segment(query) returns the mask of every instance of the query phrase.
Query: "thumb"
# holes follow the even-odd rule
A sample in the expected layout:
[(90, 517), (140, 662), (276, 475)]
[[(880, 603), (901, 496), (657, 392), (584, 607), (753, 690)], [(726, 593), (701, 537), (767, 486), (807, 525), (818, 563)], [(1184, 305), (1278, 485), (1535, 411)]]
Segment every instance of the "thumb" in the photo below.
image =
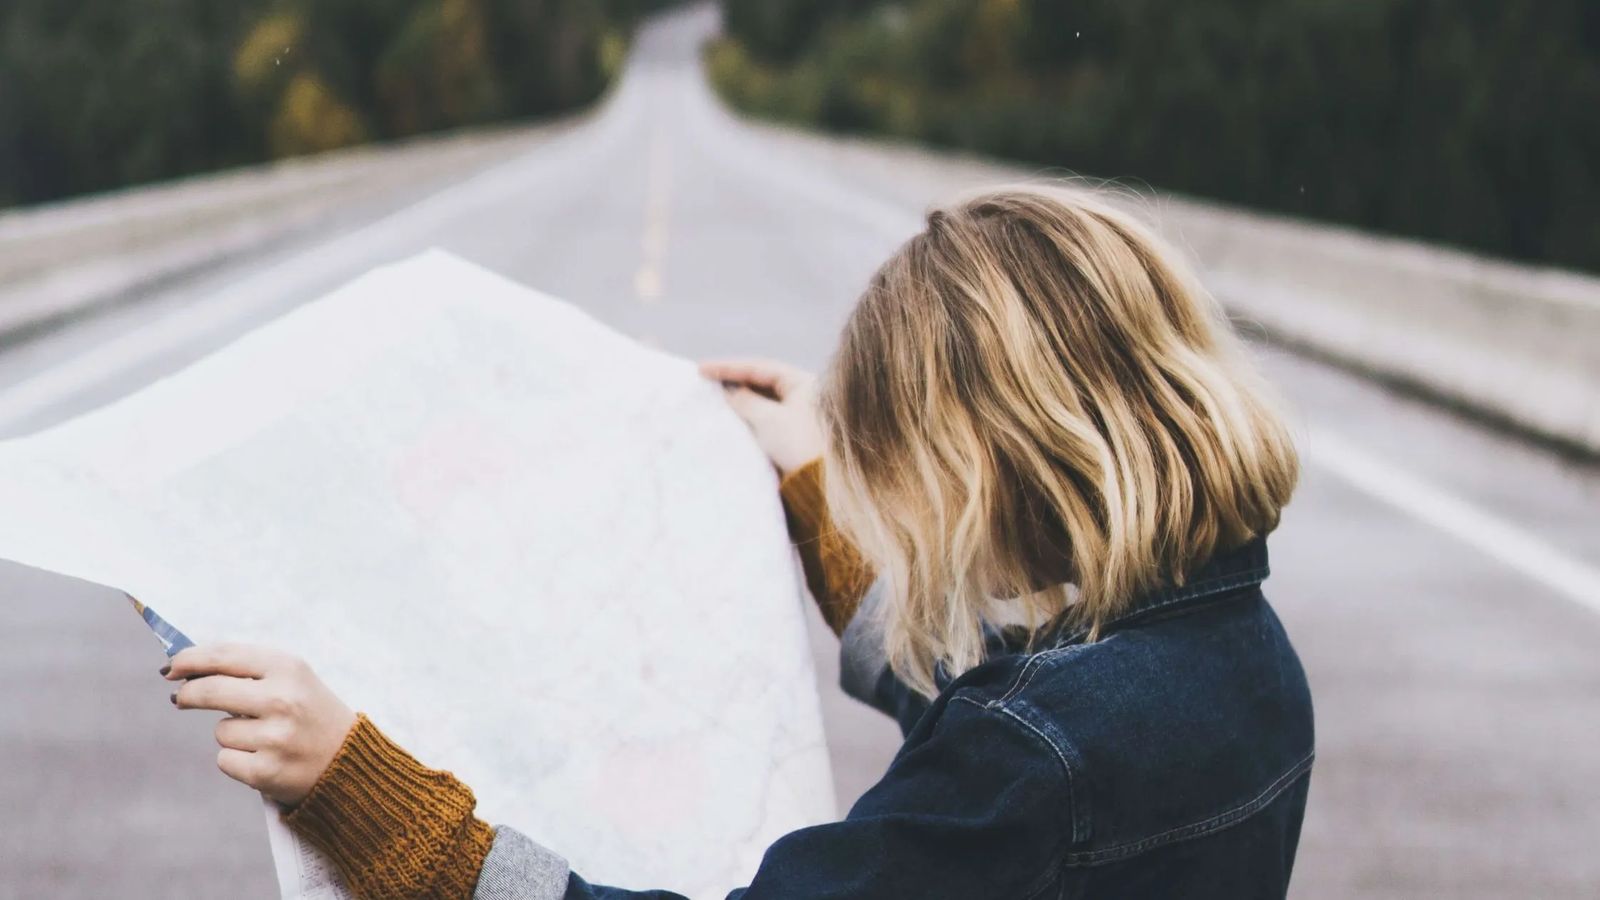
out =
[(726, 389), (726, 400), (736, 414), (754, 429), (769, 420), (772, 414), (778, 407), (778, 403), (746, 387)]

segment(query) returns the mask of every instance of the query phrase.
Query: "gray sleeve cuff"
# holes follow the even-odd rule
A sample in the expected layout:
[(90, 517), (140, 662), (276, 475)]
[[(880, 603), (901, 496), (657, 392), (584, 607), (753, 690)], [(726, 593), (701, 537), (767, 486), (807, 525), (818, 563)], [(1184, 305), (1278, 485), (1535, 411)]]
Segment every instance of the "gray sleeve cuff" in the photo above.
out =
[(494, 838), (489, 852), (483, 864), (473, 896), (474, 900), (560, 900), (565, 894), (570, 872), (568, 864), (564, 858), (509, 827), (499, 826), (494, 829)]
[(868, 588), (858, 608), (841, 636), (840, 683), (846, 694), (862, 702), (886, 712), (878, 696), (878, 686), (888, 665), (883, 642), (882, 607), (884, 600), (885, 582), (880, 577)]

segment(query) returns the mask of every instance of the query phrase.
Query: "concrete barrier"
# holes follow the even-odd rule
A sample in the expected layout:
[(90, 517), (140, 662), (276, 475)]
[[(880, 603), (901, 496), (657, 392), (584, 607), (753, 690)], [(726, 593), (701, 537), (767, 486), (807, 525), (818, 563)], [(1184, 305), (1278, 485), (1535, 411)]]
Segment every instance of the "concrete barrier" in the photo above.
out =
[[(1271, 337), (1590, 455), (1600, 455), (1600, 279), (1576, 273), (1515, 265), (1439, 247), (1167, 195), (1144, 194), (1135, 204), (1173, 241), (1190, 252), (1201, 273), (1232, 314), (1257, 324)], [(331, 219), (375, 198), (448, 180), (529, 147), (566, 124), (418, 141), (384, 148), (366, 148), (0, 214), (0, 341)], [(920, 209), (965, 189), (998, 182), (1061, 177), (1060, 171), (1026, 168), (895, 144), (824, 136), (759, 124), (775, 147), (901, 209)]]
[[(1234, 316), (1257, 324), (1272, 338), (1591, 456), (1600, 455), (1600, 278), (1554, 269), (1517, 265), (1432, 245), (1131, 188), (1120, 192), (1169, 239), (1188, 251), (1209, 286)], [(923, 208), (961, 191), (994, 183), (1063, 178), (1068, 173), (861, 139), (835, 137), (752, 123), (786, 152), (828, 170), (830, 177), (852, 179), (858, 190), (907, 209)]]
[(142, 293), (156, 285), (312, 228), (336, 223), (395, 197), (413, 196), (529, 148), (567, 126), (567, 122), (421, 138), (388, 145), (362, 147), (199, 176), (29, 208), (0, 211), (0, 341), (12, 339), (117, 300)]
[(1159, 206), (1161, 227), (1193, 253), (1210, 286), (1234, 314), (1255, 320), (1276, 338), (1589, 453), (1600, 454), (1600, 279), (1554, 269), (1520, 266), (1426, 244), (1172, 198)]

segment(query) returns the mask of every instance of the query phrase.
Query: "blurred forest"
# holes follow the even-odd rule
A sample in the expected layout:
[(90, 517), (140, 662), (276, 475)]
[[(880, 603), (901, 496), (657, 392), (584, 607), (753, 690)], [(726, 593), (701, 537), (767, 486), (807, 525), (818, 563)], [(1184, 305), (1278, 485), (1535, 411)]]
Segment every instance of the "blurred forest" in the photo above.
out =
[(587, 104), (603, 91), (623, 59), (631, 26), (644, 9), (665, 4), (655, 0), (5, 0), (0, 6), (0, 206), (37, 202), (244, 163), (504, 119), (549, 114)]
[(748, 112), (842, 131), (878, 133), (1065, 168), (1099, 177), (1130, 178), (1170, 190), (1422, 238), (1531, 261), (1600, 270), (1600, 3), (1593, 0), (1215, 0), (1203, 3), (1099, 0), (722, 0), (728, 37), (708, 48), (708, 70), (725, 99)]

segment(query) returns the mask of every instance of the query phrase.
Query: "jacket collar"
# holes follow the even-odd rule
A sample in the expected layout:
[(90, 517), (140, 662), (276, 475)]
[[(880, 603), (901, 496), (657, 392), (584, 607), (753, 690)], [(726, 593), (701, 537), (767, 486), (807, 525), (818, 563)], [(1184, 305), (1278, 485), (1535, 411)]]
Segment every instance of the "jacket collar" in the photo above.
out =
[[(1265, 535), (1256, 537), (1233, 549), (1215, 554), (1182, 585), (1169, 585), (1148, 591), (1137, 598), (1125, 609), (1102, 626), (1102, 632), (1111, 631), (1128, 624), (1186, 606), (1201, 605), (1204, 601), (1260, 584), (1270, 575)], [(1063, 623), (1056, 626), (1048, 626), (1043, 640), (1037, 642), (1038, 646), (1060, 645), (1080, 642), (1087, 637), (1090, 628)]]

